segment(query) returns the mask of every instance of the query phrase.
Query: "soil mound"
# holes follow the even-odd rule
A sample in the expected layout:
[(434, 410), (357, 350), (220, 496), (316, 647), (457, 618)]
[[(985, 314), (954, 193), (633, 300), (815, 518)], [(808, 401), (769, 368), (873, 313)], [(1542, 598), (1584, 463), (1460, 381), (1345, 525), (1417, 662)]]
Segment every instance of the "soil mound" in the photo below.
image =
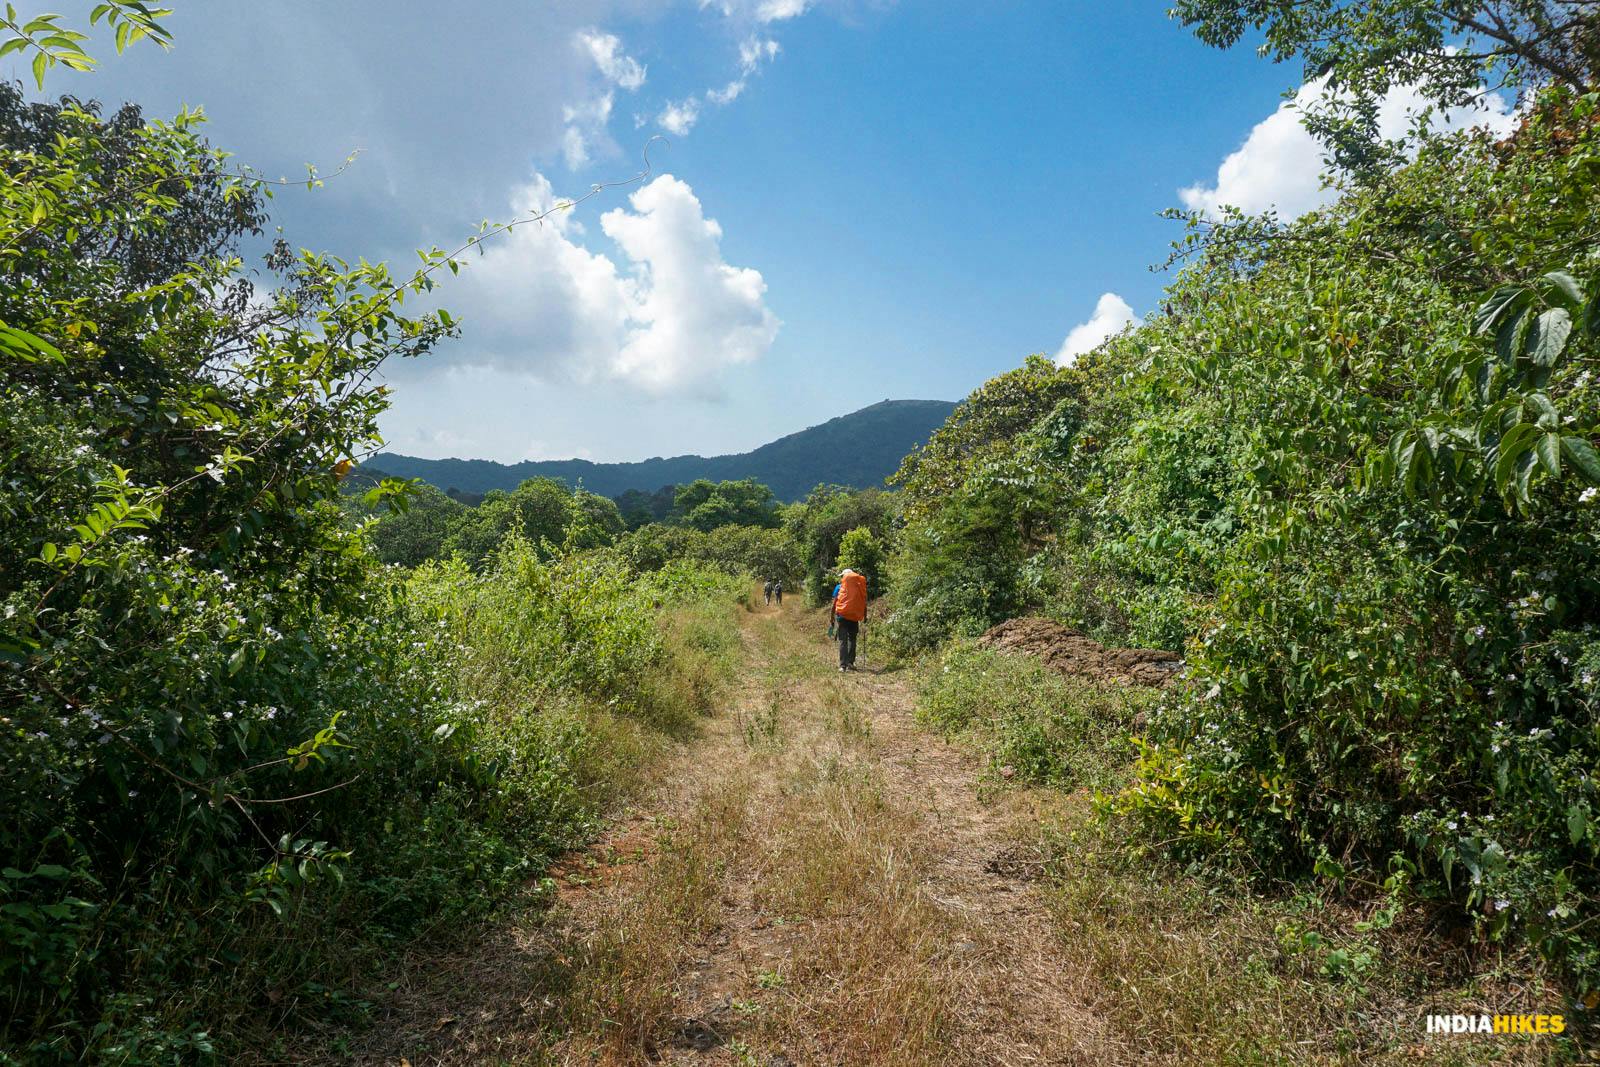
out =
[(1051, 669), (1061, 674), (1080, 676), (1098, 680), (1157, 687), (1165, 686), (1176, 675), (1183, 662), (1177, 654), (1161, 650), (1130, 648), (1108, 648), (1080, 632), (1045, 618), (1029, 617), (1009, 620), (994, 627), (977, 639), (982, 646), (1035, 656)]

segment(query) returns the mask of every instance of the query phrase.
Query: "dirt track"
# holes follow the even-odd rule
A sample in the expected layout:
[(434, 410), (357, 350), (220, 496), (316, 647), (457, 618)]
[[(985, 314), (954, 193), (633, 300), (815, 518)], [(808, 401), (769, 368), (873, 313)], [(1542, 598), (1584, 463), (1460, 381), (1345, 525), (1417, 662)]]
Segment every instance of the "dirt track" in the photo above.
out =
[(788, 605), (745, 615), (741, 623), (747, 660), (736, 702), (676, 756), (660, 790), (587, 851), (556, 868), (560, 901), (548, 916), (509, 926), (427, 976), (413, 976), (361, 1060), (366, 1062), (455, 1063), (956, 1064), (1102, 1063), (1127, 1060), (1089, 1006), (1073, 998), (1044, 903), (1032, 882), (1040, 864), (1029, 843), (1050, 795), (1014, 789), (981, 803), (977, 760), (912, 724), (910, 681), (871, 662), (858, 674), (839, 675), (816, 617)]

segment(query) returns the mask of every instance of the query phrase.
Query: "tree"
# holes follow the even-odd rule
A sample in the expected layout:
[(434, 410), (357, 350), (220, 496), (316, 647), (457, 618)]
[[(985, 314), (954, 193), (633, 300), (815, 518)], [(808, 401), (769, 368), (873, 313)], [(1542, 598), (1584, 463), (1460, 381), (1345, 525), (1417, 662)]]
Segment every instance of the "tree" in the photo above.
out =
[(776, 527), (780, 522), (777, 502), (771, 488), (752, 479), (714, 483), (706, 479), (697, 480), (676, 490), (672, 518), (679, 523), (705, 532), (726, 525)]
[(1331, 144), (1339, 165), (1359, 171), (1395, 158), (1377, 145), (1378, 105), (1386, 94), (1399, 87), (1414, 87), (1429, 104), (1443, 109), (1471, 105), (1488, 89), (1556, 84), (1580, 92), (1593, 86), (1600, 66), (1600, 5), (1562, 0), (1245, 0), (1176, 0), (1171, 13), (1208, 45), (1231, 48), (1252, 32), (1263, 36), (1258, 51), (1276, 61), (1300, 58), (1305, 83), (1326, 77), (1330, 93), (1305, 112), (1308, 128)]
[(380, 561), (410, 567), (444, 555), (444, 543), (460, 520), (465, 507), (431, 485), (422, 482), (411, 490), (404, 510), (382, 512), (376, 516), (369, 534), (375, 553)]
[(640, 528), (650, 523), (666, 521), (672, 512), (677, 486), (668, 484), (652, 493), (630, 488), (614, 498), (628, 529), (632, 530)]
[(473, 564), (483, 563), (508, 536), (515, 535), (526, 539), (546, 558), (562, 547), (585, 548), (611, 544), (624, 531), (624, 524), (614, 502), (583, 490), (572, 491), (564, 482), (546, 476), (526, 480), (510, 493), (492, 489), (478, 506), (458, 512), (453, 529), (442, 545), (445, 554), (460, 554)]
[(858, 527), (851, 530), (842, 538), (835, 569), (840, 570), (848, 567), (868, 577), (873, 595), (882, 596), (888, 592), (887, 577), (884, 565), (886, 553), (883, 545), (867, 527)]
[(817, 486), (804, 501), (785, 510), (785, 525), (798, 547), (805, 566), (805, 593), (812, 603), (821, 605), (833, 587), (834, 571), (844, 537), (855, 528), (866, 528), (881, 543), (889, 543), (898, 517), (897, 494), (871, 489), (855, 492), (840, 486)]
[(401, 315), (401, 295), (422, 293), (446, 256), (399, 280), (380, 264), (350, 264), (276, 243), (254, 288), (234, 244), (261, 224), (261, 183), (229, 173), (225, 155), (202, 140), (196, 115), (142, 124), (127, 108), (104, 120), (94, 105), (22, 106), (9, 86), (0, 102), (0, 570), (0, 704), (8, 710), (0, 744), (0, 862), (6, 869), (0, 936), (9, 947), (0, 974), (0, 1044), (29, 1060), (98, 1058), (126, 1021), (107, 1008), (130, 973), (174, 972), (218, 926), (288, 900), (288, 879), (315, 878), (340, 850), (329, 843), (382, 807), (360, 789), (378, 782), (427, 787), (450, 773), (424, 758), (441, 701), (408, 652), (416, 636), (395, 613), (375, 612), (391, 591), (336, 503), (352, 458), (375, 445), (386, 393), (372, 378), (389, 357), (422, 355), (452, 330), (448, 314)]
[(1075, 395), (1079, 387), (1079, 376), (1073, 369), (1060, 367), (1041, 355), (1031, 355), (1021, 367), (990, 380), (971, 393), (922, 448), (908, 455), (889, 481), (904, 490), (903, 511), (907, 521), (916, 521), (938, 508), (974, 468), (1003, 453), (1012, 440), (1032, 427), (1064, 400)]

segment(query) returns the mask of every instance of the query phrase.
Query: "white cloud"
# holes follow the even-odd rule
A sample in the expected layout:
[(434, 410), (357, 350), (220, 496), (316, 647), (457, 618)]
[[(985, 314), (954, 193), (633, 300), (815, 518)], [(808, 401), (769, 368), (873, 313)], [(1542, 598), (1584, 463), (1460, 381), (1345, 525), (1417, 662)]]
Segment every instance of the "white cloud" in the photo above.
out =
[(641, 87), (646, 79), (646, 68), (624, 52), (619, 38), (611, 34), (604, 34), (592, 29), (577, 32), (576, 39), (578, 45), (588, 53), (601, 73), (610, 81), (624, 90), (633, 91)]
[(751, 37), (741, 43), (739, 55), (740, 75), (726, 84), (722, 89), (707, 90), (705, 96), (706, 102), (724, 107), (739, 97), (747, 87), (749, 77), (757, 71), (763, 63), (776, 57), (781, 48), (777, 40)]
[[(524, 373), (546, 380), (585, 383), (616, 380), (650, 393), (716, 393), (716, 378), (729, 367), (757, 361), (771, 346), (781, 324), (765, 304), (766, 283), (757, 270), (731, 266), (721, 257), (721, 226), (708, 218), (690, 186), (670, 175), (662, 175), (631, 195), (628, 206), (603, 213), (599, 225), (620, 251), (619, 261), (579, 244), (580, 229), (568, 212), (556, 212), (541, 224), (524, 225), (489, 245), (440, 296), (441, 302), (463, 318), (464, 346), (475, 364)], [(518, 193), (517, 212), (546, 209), (555, 202), (552, 187), (542, 175)]]
[(794, 18), (805, 13), (810, 5), (810, 0), (762, 0), (756, 11), (756, 18), (763, 23)]
[(727, 105), (740, 96), (748, 84), (744, 78), (739, 78), (729, 82), (722, 90), (707, 90), (705, 95), (708, 102), (721, 106)]
[(1074, 327), (1070, 330), (1056, 356), (1057, 363), (1064, 365), (1070, 364), (1079, 356), (1094, 349), (1130, 324), (1138, 325), (1140, 321), (1126, 301), (1116, 294), (1108, 292), (1100, 297), (1089, 320)]
[(561, 145), (563, 156), (569, 169), (576, 169), (592, 159), (591, 147), (598, 145), (612, 145), (607, 130), (614, 103), (613, 93), (607, 92), (600, 96), (577, 105), (568, 105), (563, 108), (563, 120), (565, 124)]
[[(1301, 109), (1326, 93), (1326, 78), (1307, 84), (1252, 129), (1242, 145), (1222, 161), (1213, 184), (1199, 183), (1179, 191), (1180, 200), (1191, 210), (1215, 213), (1226, 204), (1253, 214), (1275, 207), (1281, 216), (1292, 218), (1330, 203), (1337, 194), (1321, 185), (1323, 148), (1301, 124)], [(1433, 118), (1434, 129), (1482, 126), (1498, 134), (1508, 133), (1516, 121), (1506, 101), (1497, 95), (1487, 95), (1477, 108), (1454, 108)], [(1411, 127), (1410, 114), (1420, 110), (1426, 103), (1413, 87), (1397, 87), (1380, 103), (1378, 127), (1384, 138), (1400, 138)]]
[[(602, 153), (614, 153), (615, 147), (608, 130), (614, 103), (615, 90), (609, 88), (576, 104), (565, 105), (562, 109), (564, 127), (560, 144), (563, 157), (569, 169), (575, 170), (592, 161), (598, 148)], [(573, 42), (578, 51), (589, 58), (606, 82), (625, 91), (635, 91), (644, 84), (647, 69), (624, 52), (619, 37), (592, 29), (578, 30), (573, 36)]]
[(731, 267), (721, 258), (721, 229), (715, 220), (705, 218), (700, 203), (688, 185), (666, 174), (629, 197), (634, 211), (618, 209), (603, 214), (600, 227), (638, 267), (633, 326), (615, 364), (615, 373), (656, 392), (699, 381), (723, 367), (752, 362), (765, 353), (775, 338), (780, 323), (764, 304), (765, 282), (758, 270)]
[(741, 42), (739, 55), (741, 72), (746, 75), (753, 73), (764, 62), (775, 58), (781, 49), (776, 39), (751, 37)]
[(700, 0), (700, 8), (718, 10), (724, 17), (751, 20), (762, 24), (795, 18), (805, 13), (812, 5), (812, 0)]
[(678, 102), (668, 104), (657, 117), (658, 124), (664, 129), (676, 135), (683, 135), (688, 133), (698, 121), (700, 108), (699, 100), (691, 97)]

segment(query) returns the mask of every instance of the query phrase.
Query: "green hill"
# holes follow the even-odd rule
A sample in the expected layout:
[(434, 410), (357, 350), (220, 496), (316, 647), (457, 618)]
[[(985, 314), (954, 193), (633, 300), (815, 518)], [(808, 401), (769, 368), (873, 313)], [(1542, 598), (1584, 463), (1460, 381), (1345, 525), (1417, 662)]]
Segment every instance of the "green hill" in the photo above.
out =
[(922, 445), (956, 407), (953, 402), (926, 400), (884, 401), (776, 440), (747, 453), (706, 457), (690, 455), (622, 463), (597, 463), (585, 460), (532, 461), (509, 465), (487, 460), (461, 459), (425, 459), (390, 453), (375, 454), (365, 466), (399, 477), (418, 477), (442, 489), (477, 495), (493, 489), (510, 490), (528, 478), (542, 476), (560, 478), (599, 494), (614, 497), (628, 490), (652, 491), (669, 484), (683, 484), (699, 478), (722, 480), (753, 478), (771, 487), (780, 500), (791, 501), (804, 497), (816, 484), (830, 483), (859, 488), (880, 485), (910, 451)]

